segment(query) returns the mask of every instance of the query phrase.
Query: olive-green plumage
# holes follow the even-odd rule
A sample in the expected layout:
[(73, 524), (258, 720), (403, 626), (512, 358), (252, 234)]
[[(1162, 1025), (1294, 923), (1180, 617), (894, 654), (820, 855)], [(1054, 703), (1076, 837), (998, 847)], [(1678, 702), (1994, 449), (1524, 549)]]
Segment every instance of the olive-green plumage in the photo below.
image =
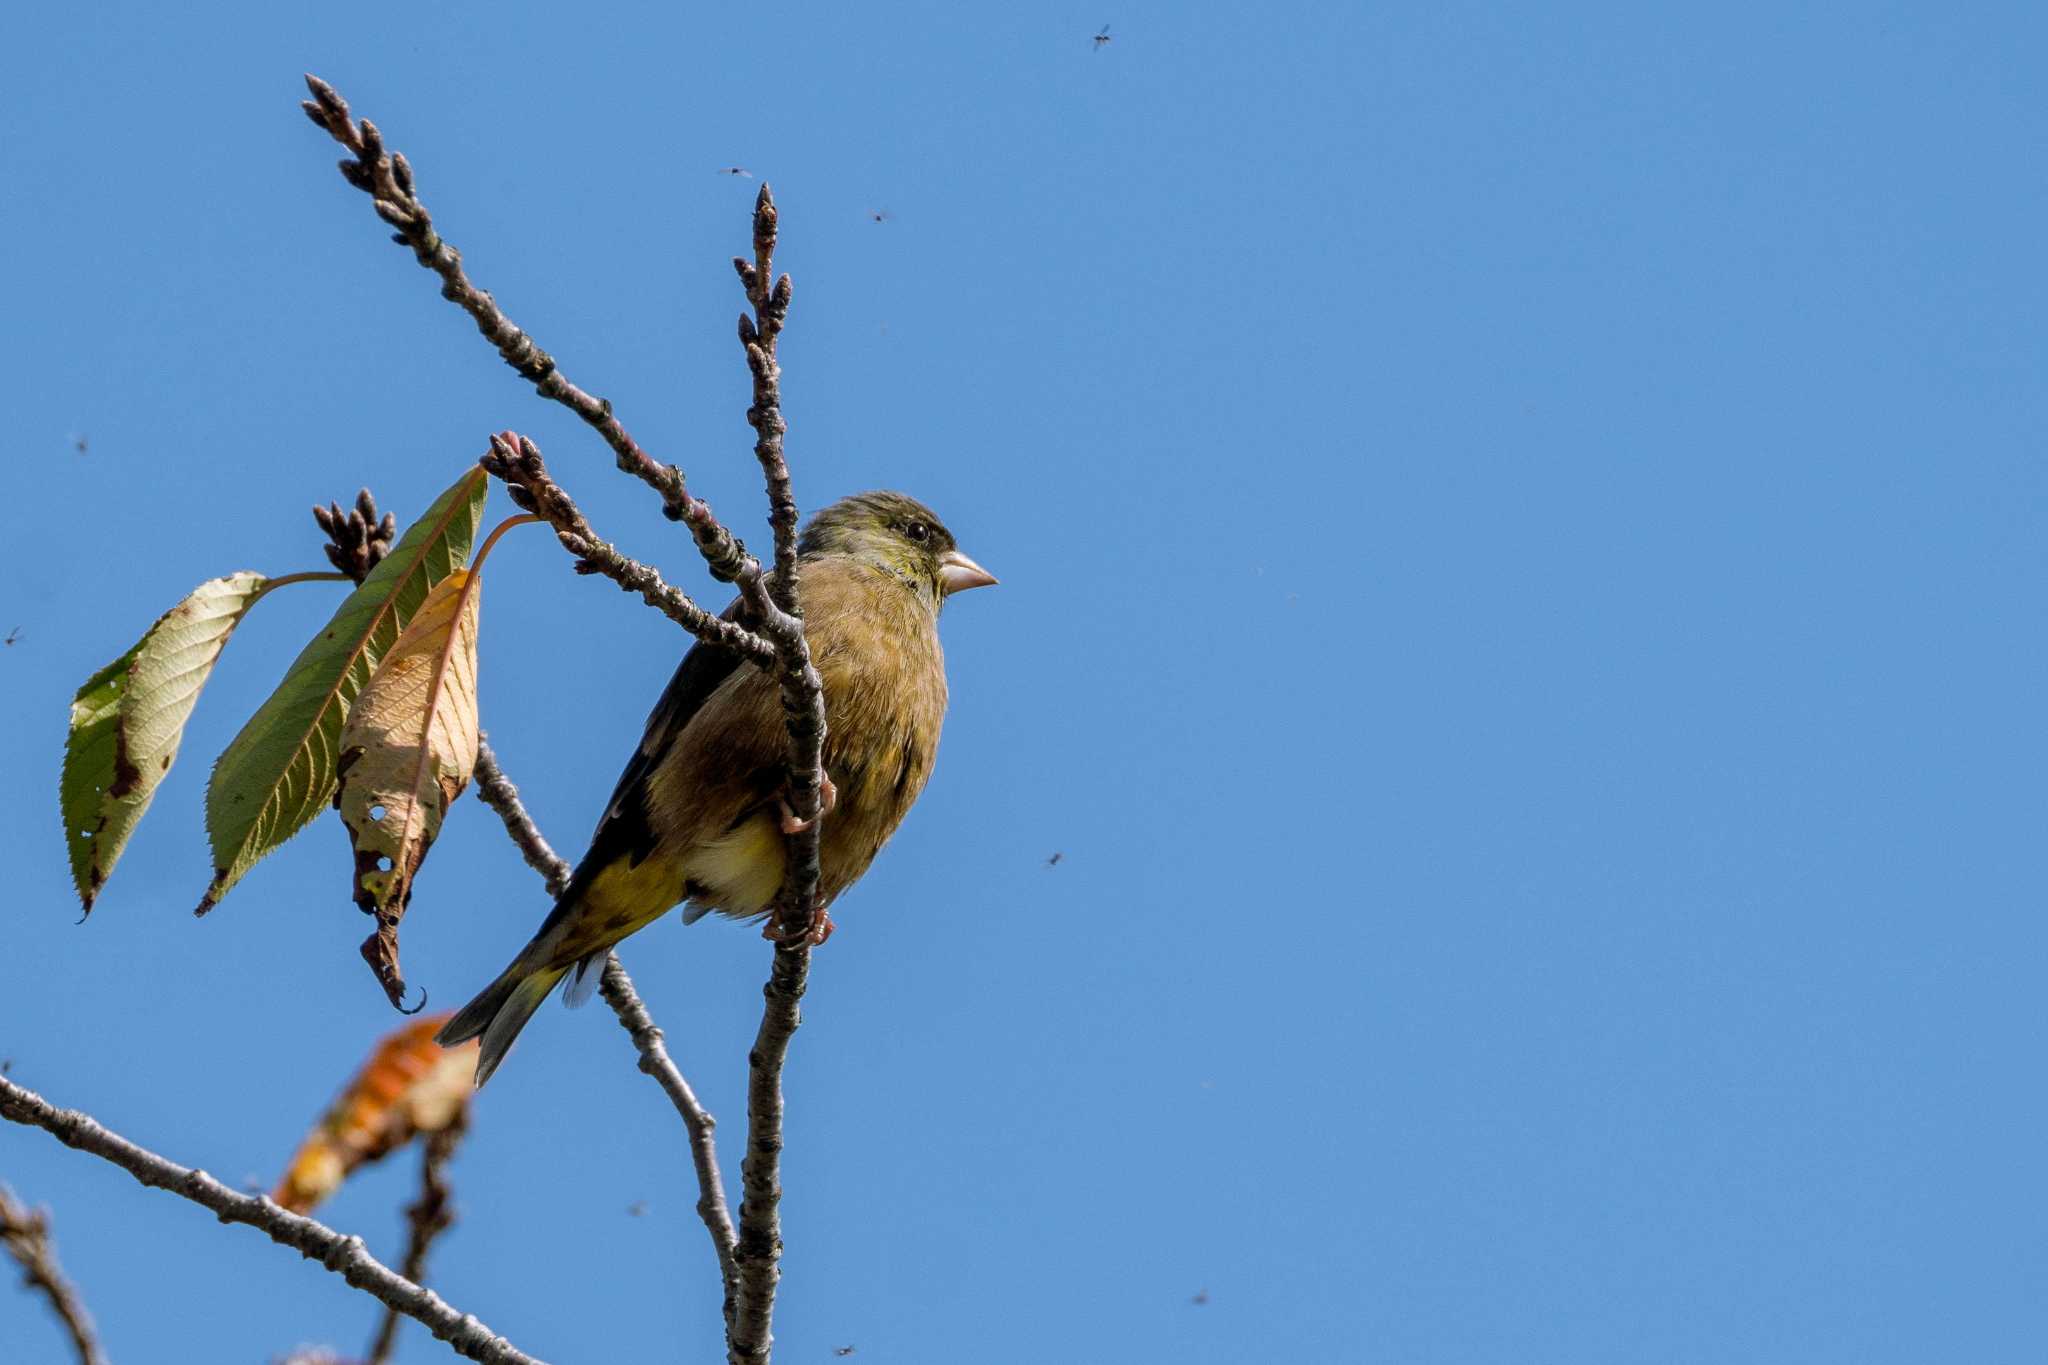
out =
[[(510, 966), (439, 1032), (444, 1046), (482, 1035), (477, 1085), (486, 1081), (532, 1013), (566, 974), (572, 1004), (586, 997), (610, 947), (682, 903), (687, 923), (711, 911), (737, 918), (762, 918), (775, 906), (785, 875), (784, 788), (789, 741), (775, 679), (726, 650), (700, 642), (689, 651), (654, 710), (581, 863), (547, 920)], [(948, 697), (937, 619), (949, 593), (996, 581), (963, 555), (931, 511), (905, 494), (880, 492), (846, 498), (817, 514), (799, 544), (798, 583), (812, 659), (823, 680), (828, 725), (823, 763), (837, 797), (820, 829), (822, 906), (828, 906), (863, 874), (920, 794), (932, 769)]]

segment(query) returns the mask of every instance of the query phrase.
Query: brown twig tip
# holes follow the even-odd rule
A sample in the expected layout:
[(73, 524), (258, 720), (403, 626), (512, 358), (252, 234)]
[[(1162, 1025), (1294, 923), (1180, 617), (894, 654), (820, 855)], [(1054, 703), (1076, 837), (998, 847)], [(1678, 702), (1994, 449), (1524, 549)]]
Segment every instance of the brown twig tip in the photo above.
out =
[(301, 107), (314, 122), (353, 149), (359, 145), (350, 122), (348, 105), (341, 95), (328, 83), (307, 72), (303, 78), (314, 100), (301, 102)]

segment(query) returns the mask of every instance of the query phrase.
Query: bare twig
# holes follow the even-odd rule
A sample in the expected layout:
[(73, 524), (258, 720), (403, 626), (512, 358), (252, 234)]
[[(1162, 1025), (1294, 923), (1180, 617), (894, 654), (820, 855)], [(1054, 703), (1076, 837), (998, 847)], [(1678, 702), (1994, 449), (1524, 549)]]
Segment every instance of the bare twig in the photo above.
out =
[(519, 847), (526, 863), (543, 877), (550, 895), (559, 896), (570, 880), (573, 870), (569, 863), (557, 855), (524, 807), (517, 789), (504, 773), (486, 739), (480, 739), (479, 755), (474, 775), (479, 799), (498, 814), (513, 842)]
[[(558, 541), (575, 557), (578, 572), (602, 574), (647, 602), (701, 640), (728, 648), (764, 667), (775, 661), (774, 650), (767, 640), (742, 625), (707, 612), (685, 594), (665, 582), (656, 571), (619, 553), (611, 544), (600, 539), (569, 495), (549, 474), (539, 449), (531, 440), (509, 430), (492, 437), (489, 449), (479, 462), (486, 471), (505, 482), (515, 503), (538, 515), (556, 530)], [(732, 577), (744, 574), (759, 593), (759, 566), (741, 550), (730, 566)]]
[(469, 1314), (458, 1312), (433, 1292), (396, 1273), (371, 1256), (360, 1237), (343, 1234), (311, 1218), (288, 1212), (266, 1197), (235, 1192), (203, 1171), (182, 1167), (115, 1134), (81, 1111), (58, 1109), (33, 1092), (0, 1077), (0, 1118), (44, 1129), (66, 1145), (96, 1155), (124, 1169), (143, 1185), (169, 1191), (213, 1211), (222, 1222), (245, 1224), (294, 1249), (398, 1311), (422, 1323), (460, 1354), (475, 1360), (520, 1365), (535, 1361)]
[(735, 267), (756, 314), (740, 318), (739, 333), (755, 386), (748, 419), (757, 432), (756, 453), (764, 471), (775, 534), (776, 566), (770, 578), (772, 609), (762, 611), (758, 629), (773, 643), (790, 744), (787, 799), (802, 828), (787, 837), (787, 872), (771, 930), (776, 943), (761, 1022), (749, 1057), (748, 1142), (742, 1168), (735, 1292), (728, 1322), (728, 1365), (766, 1365), (772, 1352), (772, 1321), (782, 1247), (779, 1212), (784, 1106), (780, 1076), (798, 1023), (813, 942), (822, 941), (824, 907), (818, 903), (826, 719), (821, 679), (810, 658), (796, 589), (796, 505), (783, 449), (777, 344), (792, 296), (790, 279), (772, 273), (779, 215), (765, 183), (757, 197), (753, 229), (754, 261), (735, 257)]
[(555, 361), (501, 311), (490, 294), (474, 285), (463, 270), (460, 253), (436, 233), (430, 214), (415, 192), (412, 170), (403, 155), (385, 150), (379, 130), (369, 120), (352, 121), (347, 103), (333, 87), (309, 74), (304, 78), (314, 98), (301, 104), (310, 119), (353, 154), (338, 165), (347, 182), (370, 196), (377, 215), (395, 229), (394, 240), (411, 248), (418, 263), (441, 277), (443, 296), (462, 307), (511, 368), (532, 383), (540, 395), (566, 406), (600, 434), (614, 452), (618, 468), (641, 479), (661, 496), (666, 516), (685, 523), (716, 574), (719, 563), (736, 562), (745, 551), (704, 502), (689, 493), (681, 470), (651, 458), (614, 415), (610, 402), (581, 390), (561, 373)]
[[(423, 1143), (420, 1196), (407, 1210), (408, 1242), (399, 1274), (416, 1284), (425, 1284), (425, 1260), (434, 1240), (455, 1223), (451, 1189), (445, 1177), (445, 1169), (465, 1131), (465, 1120), (460, 1114), (448, 1127), (427, 1136)], [(397, 1337), (402, 1314), (388, 1305), (365, 1360), (365, 1365), (388, 1365)]]
[(784, 1107), (780, 1077), (791, 1039), (800, 1022), (799, 1003), (806, 987), (811, 944), (805, 938), (790, 944), (778, 944), (764, 992), (766, 1004), (755, 1042), (749, 1054), (748, 1143), (743, 1163), (738, 1245), (735, 1250), (736, 1290), (728, 1334), (728, 1365), (764, 1365), (771, 1358), (773, 1313), (782, 1247), (779, 1221), (780, 1161)]
[(779, 607), (800, 616), (795, 590), (795, 563), (799, 514), (781, 440), (787, 429), (780, 412), (778, 341), (793, 294), (789, 276), (773, 277), (773, 258), (780, 218), (767, 184), (758, 191), (753, 225), (754, 261), (736, 256), (733, 261), (754, 314), (740, 316), (739, 333), (753, 380), (753, 400), (746, 417), (757, 433), (755, 454), (763, 470), (770, 507), (770, 522), (774, 535), (775, 561), (771, 579), (772, 594)]
[[(654, 1078), (671, 1100), (685, 1124), (700, 1194), (696, 1208), (712, 1239), (720, 1271), (727, 1316), (731, 1316), (734, 1289), (733, 1248), (736, 1238), (716, 1154), (714, 1117), (704, 1108), (667, 1051), (664, 1038), (615, 953), (609, 955), (601, 980), (602, 995), (632, 1039), (639, 1056), (639, 1069)], [(481, 746), (476, 773), (479, 798), (497, 812), (528, 864), (544, 877), (550, 894), (559, 896), (573, 872), (569, 864), (554, 853), (486, 745)]]
[[(746, 416), (757, 433), (756, 450), (769, 495), (776, 550), (775, 568), (768, 576), (769, 603), (748, 599), (759, 619), (754, 624), (773, 646), (791, 748), (787, 800), (803, 827), (788, 838), (788, 871), (775, 919), (778, 941), (787, 942), (799, 931), (816, 928), (823, 907), (817, 906), (826, 724), (822, 682), (810, 658), (796, 586), (797, 510), (782, 439), (787, 427), (780, 410), (778, 342), (794, 292), (787, 274), (775, 279), (773, 255), (780, 221), (769, 185), (758, 192), (753, 223), (754, 260), (734, 257), (734, 265), (756, 314), (740, 318), (739, 334), (753, 379), (753, 401)], [(803, 988), (803, 967), (779, 958), (777, 973), (793, 1007)], [(752, 561), (734, 578), (744, 592), (752, 592), (762, 568)]]
[(31, 1210), (17, 1201), (5, 1185), (0, 1183), (0, 1244), (23, 1269), (24, 1284), (45, 1294), (68, 1335), (81, 1365), (107, 1365), (93, 1323), (73, 1285), (61, 1272), (49, 1235), (49, 1217), (47, 1209)]
[(705, 1109), (668, 1053), (662, 1032), (654, 1023), (615, 953), (609, 955), (601, 980), (601, 993), (631, 1036), (640, 1057), (639, 1068), (660, 1084), (686, 1125), (700, 1194), (696, 1209), (709, 1232), (720, 1269), (728, 1325), (734, 1312), (735, 1278), (734, 1249), (737, 1240), (717, 1161), (714, 1133), (717, 1120)]

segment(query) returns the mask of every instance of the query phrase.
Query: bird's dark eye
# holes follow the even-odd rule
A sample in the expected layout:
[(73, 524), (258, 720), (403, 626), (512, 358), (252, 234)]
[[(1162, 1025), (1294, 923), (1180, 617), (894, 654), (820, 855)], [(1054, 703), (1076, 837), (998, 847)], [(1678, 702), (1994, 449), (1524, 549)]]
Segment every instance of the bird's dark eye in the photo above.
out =
[(931, 530), (927, 524), (921, 521), (912, 521), (906, 528), (906, 533), (911, 540), (920, 543), (925, 543), (930, 538)]

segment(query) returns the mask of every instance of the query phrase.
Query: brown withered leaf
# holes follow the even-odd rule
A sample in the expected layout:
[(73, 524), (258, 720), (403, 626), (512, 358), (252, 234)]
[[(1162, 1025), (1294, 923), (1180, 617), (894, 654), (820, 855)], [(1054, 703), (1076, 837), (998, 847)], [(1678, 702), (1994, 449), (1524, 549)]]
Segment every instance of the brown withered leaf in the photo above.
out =
[(300, 1146), (271, 1198), (287, 1209), (304, 1215), (335, 1191), (353, 1170), (384, 1158), (415, 1137), (443, 1132), (466, 1122), (477, 1048), (474, 1042), (443, 1049), (432, 1036), (452, 1014), (440, 1013), (411, 1022), (385, 1036)]
[(349, 711), (340, 739), (336, 803), (354, 846), (354, 901), (378, 923), (361, 949), (394, 1006), (400, 1006), (406, 989), (399, 966), (397, 928), (410, 900), (413, 880), (449, 808), (471, 779), (478, 756), (477, 637), (480, 578), (459, 568), (435, 584)]

